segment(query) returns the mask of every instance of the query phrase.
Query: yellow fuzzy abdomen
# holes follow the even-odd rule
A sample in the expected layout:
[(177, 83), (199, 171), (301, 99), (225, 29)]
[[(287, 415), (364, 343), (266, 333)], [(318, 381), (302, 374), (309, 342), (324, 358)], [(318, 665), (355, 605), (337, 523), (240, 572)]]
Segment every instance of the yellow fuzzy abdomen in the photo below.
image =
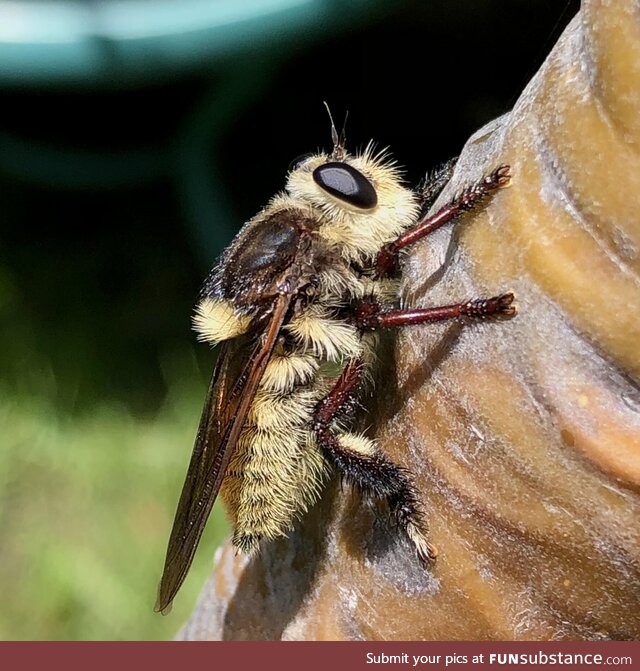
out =
[(288, 393), (279, 393), (263, 388), (259, 389), (229, 465), (220, 491), (234, 526), (233, 544), (246, 553), (254, 551), (261, 540), (270, 540), (287, 534), (295, 522), (318, 499), (328, 471), (325, 460), (318, 448), (311, 427), (314, 406), (324, 393), (319, 383), (308, 386), (295, 388)]

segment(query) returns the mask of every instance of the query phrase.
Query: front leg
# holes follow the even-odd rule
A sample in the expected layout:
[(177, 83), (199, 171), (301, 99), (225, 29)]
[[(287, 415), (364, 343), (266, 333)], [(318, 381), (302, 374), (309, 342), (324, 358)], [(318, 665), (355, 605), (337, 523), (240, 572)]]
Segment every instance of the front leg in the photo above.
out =
[(383, 278), (392, 276), (397, 272), (398, 264), (398, 256), (400, 251), (428, 235), (450, 221), (463, 212), (472, 209), (493, 192), (508, 185), (510, 181), (511, 174), (509, 165), (502, 165), (491, 173), (461, 192), (448, 204), (432, 215), (424, 217), (394, 241), (384, 246), (378, 254), (375, 265), (377, 278)]
[(345, 368), (330, 392), (317, 406), (314, 417), (314, 429), (318, 443), (324, 454), (344, 479), (354, 485), (364, 494), (387, 501), (390, 511), (398, 525), (413, 543), (419, 558), (425, 564), (435, 559), (437, 551), (426, 539), (423, 520), (416, 491), (405, 469), (401, 468), (379, 453), (374, 442), (362, 436), (350, 433), (334, 431), (332, 423), (353, 401), (355, 391), (360, 382), (364, 366), (360, 360), (352, 360)]

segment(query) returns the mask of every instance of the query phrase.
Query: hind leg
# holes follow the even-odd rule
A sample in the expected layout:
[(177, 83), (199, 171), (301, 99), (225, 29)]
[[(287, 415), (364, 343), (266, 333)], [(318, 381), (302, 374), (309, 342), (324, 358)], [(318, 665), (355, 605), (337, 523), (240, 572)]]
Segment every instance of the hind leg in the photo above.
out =
[(424, 522), (415, 488), (406, 470), (396, 465), (385, 456), (379, 453), (374, 442), (354, 434), (335, 431), (331, 424), (353, 401), (355, 391), (361, 379), (363, 365), (361, 361), (353, 360), (346, 367), (330, 392), (317, 406), (314, 418), (314, 428), (319, 446), (328, 460), (346, 481), (357, 487), (362, 493), (387, 501), (392, 516), (414, 545), (420, 561), (427, 563), (435, 559), (437, 552), (427, 541)]

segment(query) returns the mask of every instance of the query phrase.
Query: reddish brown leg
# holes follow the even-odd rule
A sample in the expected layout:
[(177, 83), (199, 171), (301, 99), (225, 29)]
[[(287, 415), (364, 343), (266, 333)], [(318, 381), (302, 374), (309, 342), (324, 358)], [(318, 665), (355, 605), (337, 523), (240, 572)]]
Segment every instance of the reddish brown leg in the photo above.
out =
[(465, 316), (477, 318), (482, 318), (493, 315), (514, 316), (517, 308), (513, 305), (514, 293), (506, 293), (499, 296), (487, 299), (478, 299), (452, 305), (439, 307), (383, 311), (383, 306), (377, 302), (369, 301), (363, 301), (356, 306), (355, 313), (355, 320), (358, 327), (365, 330), (370, 330), (420, 324), (447, 320)]
[(384, 246), (378, 254), (376, 261), (376, 276), (380, 278), (392, 276), (397, 270), (399, 252), (449, 222), (462, 212), (472, 209), (493, 192), (509, 184), (511, 174), (509, 165), (502, 165), (479, 181), (464, 190), (448, 204), (432, 215), (424, 217), (397, 239)]
[(314, 416), (314, 429), (318, 434), (328, 430), (332, 423), (351, 401), (357, 388), (360, 383), (364, 365), (362, 361), (357, 359), (352, 359), (346, 366), (330, 391), (317, 405)]
[(352, 360), (345, 368), (328, 395), (318, 404), (314, 417), (314, 428), (319, 446), (325, 455), (344, 479), (357, 487), (361, 492), (387, 501), (391, 512), (398, 525), (414, 544), (419, 558), (424, 564), (432, 561), (438, 552), (425, 539), (424, 525), (416, 491), (404, 470), (380, 454), (362, 454), (346, 447), (332, 430), (331, 425), (336, 418), (352, 400), (355, 390), (360, 382), (363, 368), (362, 361)]

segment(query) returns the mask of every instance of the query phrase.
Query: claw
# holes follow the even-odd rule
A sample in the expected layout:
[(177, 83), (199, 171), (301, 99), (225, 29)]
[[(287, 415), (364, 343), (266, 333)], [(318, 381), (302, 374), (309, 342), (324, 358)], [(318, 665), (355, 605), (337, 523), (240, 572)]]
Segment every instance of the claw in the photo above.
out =
[(492, 176), (495, 180), (499, 188), (503, 188), (510, 185), (512, 173), (511, 172), (511, 168), (508, 164), (503, 164), (496, 169)]
[(424, 566), (427, 567), (433, 563), (438, 555), (438, 551), (436, 547), (427, 541), (425, 536), (421, 529), (413, 522), (410, 522), (406, 528), (407, 535), (414, 544), (419, 559)]
[(513, 302), (515, 298), (514, 294), (512, 292), (508, 292), (497, 297), (497, 314), (508, 316), (514, 316), (517, 312), (517, 306), (513, 305)]
[(484, 319), (489, 316), (497, 315), (504, 316), (512, 316), (516, 314), (516, 307), (512, 304), (514, 300), (514, 295), (511, 291), (488, 299), (478, 299), (469, 301), (462, 306), (461, 314), (469, 317), (480, 318)]
[(422, 556), (422, 554), (420, 558), (424, 561), (423, 562), (431, 564), (434, 563), (439, 553), (438, 548), (434, 545), (428, 542), (427, 547), (427, 552), (426, 556)]

